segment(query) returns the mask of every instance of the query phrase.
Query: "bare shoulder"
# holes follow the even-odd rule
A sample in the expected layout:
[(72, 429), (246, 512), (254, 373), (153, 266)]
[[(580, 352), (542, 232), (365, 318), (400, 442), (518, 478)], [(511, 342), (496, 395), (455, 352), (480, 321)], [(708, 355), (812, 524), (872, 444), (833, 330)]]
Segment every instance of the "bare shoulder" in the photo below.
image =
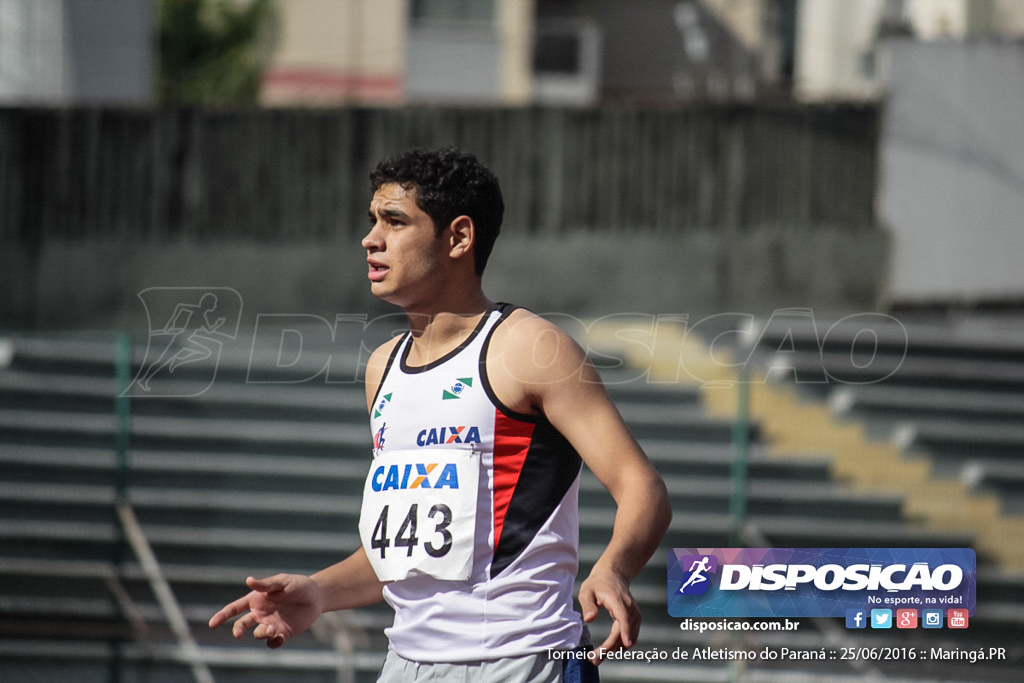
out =
[(495, 333), (495, 341), (504, 345), (510, 345), (522, 350), (531, 349), (539, 345), (555, 344), (578, 349), (578, 345), (568, 334), (555, 324), (536, 314), (526, 309), (516, 309), (510, 313), (502, 325), (498, 327)]
[(564, 392), (577, 394), (591, 391), (599, 380), (584, 351), (576, 341), (557, 325), (529, 311), (517, 308), (495, 331), (487, 356), (488, 378), (498, 398), (514, 410), (527, 414), (547, 413), (552, 394)]
[(555, 324), (534, 313), (524, 309), (515, 309), (496, 330), (491, 344), (491, 358), (500, 358), (508, 367), (517, 369), (523, 379), (530, 379), (535, 372), (547, 376), (551, 370), (564, 369), (567, 364), (578, 371), (585, 358), (585, 352), (568, 334)]
[(368, 409), (371, 405), (387, 368), (388, 362), (403, 337), (396, 336), (383, 343), (374, 350), (367, 361), (365, 372), (365, 386)]

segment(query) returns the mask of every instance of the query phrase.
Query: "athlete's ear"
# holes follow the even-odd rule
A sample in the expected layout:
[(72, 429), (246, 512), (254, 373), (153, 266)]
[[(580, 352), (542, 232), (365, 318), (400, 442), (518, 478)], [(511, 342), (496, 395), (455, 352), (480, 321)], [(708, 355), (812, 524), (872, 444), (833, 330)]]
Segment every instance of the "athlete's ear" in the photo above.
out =
[(448, 229), (447, 233), (447, 237), (449, 241), (449, 255), (453, 258), (458, 258), (471, 257), (473, 250), (473, 246), (475, 242), (475, 226), (471, 218), (464, 215), (460, 215), (453, 220)]

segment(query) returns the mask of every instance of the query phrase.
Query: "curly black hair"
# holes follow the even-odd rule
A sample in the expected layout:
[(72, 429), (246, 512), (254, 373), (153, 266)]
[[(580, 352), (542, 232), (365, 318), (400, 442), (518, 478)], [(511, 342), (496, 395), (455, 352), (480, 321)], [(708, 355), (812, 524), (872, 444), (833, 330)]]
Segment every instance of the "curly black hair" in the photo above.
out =
[(497, 177), (472, 154), (451, 147), (436, 150), (414, 149), (381, 161), (370, 175), (371, 192), (376, 192), (382, 185), (394, 183), (408, 190), (416, 189), (416, 205), (431, 218), (439, 235), (457, 216), (466, 215), (472, 219), (476, 230), (474, 252), (475, 269), (478, 276), (482, 274), (499, 233), (504, 213), (504, 202)]

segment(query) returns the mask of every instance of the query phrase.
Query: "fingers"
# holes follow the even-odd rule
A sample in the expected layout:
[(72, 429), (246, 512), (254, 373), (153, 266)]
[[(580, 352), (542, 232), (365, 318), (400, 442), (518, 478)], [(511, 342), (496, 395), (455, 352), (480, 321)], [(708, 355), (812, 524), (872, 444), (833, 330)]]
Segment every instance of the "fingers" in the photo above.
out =
[[(246, 585), (254, 591), (226, 605), (211, 617), (208, 623), (210, 628), (215, 628), (225, 623), (234, 617), (249, 611), (252, 607), (252, 601), (256, 593), (268, 593), (283, 590), (288, 583), (287, 576), (279, 574), (265, 579), (258, 579), (254, 577), (247, 577)], [(256, 622), (251, 613), (235, 622), (232, 629), (233, 634), (237, 638), (254, 626)]]
[(622, 649), (623, 645), (619, 636), (620, 628), (618, 622), (613, 622), (609, 635), (603, 643), (595, 650), (591, 653), (594, 665), (600, 665), (604, 658), (605, 653)]
[(632, 647), (634, 642), (630, 635), (631, 631), (631, 623), (629, 611), (623, 603), (619, 599), (614, 599), (604, 606), (613, 619), (613, 630), (622, 647), (627, 649)]
[(251, 593), (228, 604), (212, 616), (209, 622), (209, 628), (215, 628), (226, 622), (232, 618), (249, 610)]
[(246, 632), (255, 627), (258, 627), (258, 619), (250, 612), (249, 612), (235, 622), (232, 626), (232, 635), (237, 639), (242, 638)]
[(620, 637), (624, 648), (628, 649), (633, 647), (638, 640), (641, 623), (641, 613), (634, 603), (630, 602), (629, 604), (623, 606), (624, 613), (620, 618), (616, 618), (616, 622), (620, 624)]
[[(252, 612), (248, 612), (232, 624), (232, 636), (237, 639), (241, 639), (250, 629), (256, 639), (266, 641), (267, 646), (273, 649), (279, 648), (285, 644), (286, 637), (278, 631), (274, 624), (261, 623)], [(222, 610), (217, 616), (227, 610)], [(211, 619), (211, 624), (214, 624), (214, 619)]]
[(622, 593), (614, 591), (595, 591), (586, 587), (581, 587), (579, 598), (583, 619), (587, 623), (597, 618), (600, 607), (606, 610), (613, 621), (607, 639), (593, 652), (592, 661), (599, 666), (604, 658), (604, 654), (622, 649), (630, 649), (636, 644), (639, 635), (641, 616), (639, 609), (628, 592)]
[(279, 633), (273, 624), (258, 624), (252, 633), (256, 639), (265, 641), (267, 646), (272, 649), (277, 649), (285, 644), (286, 638), (283, 634)]
[(232, 625), (231, 631), (234, 638), (240, 639), (251, 629), (256, 639), (264, 640), (269, 648), (274, 649), (282, 647), (286, 641), (286, 636), (278, 632), (273, 624), (261, 623), (253, 610), (260, 611), (255, 602), (272, 593), (286, 590), (289, 582), (285, 575), (276, 575), (265, 579), (250, 577), (246, 578), (246, 584), (252, 589), (250, 593), (230, 603), (214, 614), (209, 621), (210, 628), (216, 628), (238, 615), (242, 615)]
[(613, 594), (602, 599), (598, 598), (597, 603), (607, 611), (613, 620), (612, 634), (609, 639), (615, 638), (616, 642), (626, 649), (631, 648), (635, 643), (639, 633), (640, 619), (640, 613), (628, 595), (624, 598)]
[(580, 591), (578, 597), (580, 603), (583, 621), (588, 623), (594, 620), (598, 615), (598, 606), (592, 591), (583, 586)]
[(281, 573), (273, 576), (261, 579), (249, 576), (246, 580), (246, 585), (255, 591), (263, 593), (271, 593), (285, 590), (289, 583), (289, 576)]

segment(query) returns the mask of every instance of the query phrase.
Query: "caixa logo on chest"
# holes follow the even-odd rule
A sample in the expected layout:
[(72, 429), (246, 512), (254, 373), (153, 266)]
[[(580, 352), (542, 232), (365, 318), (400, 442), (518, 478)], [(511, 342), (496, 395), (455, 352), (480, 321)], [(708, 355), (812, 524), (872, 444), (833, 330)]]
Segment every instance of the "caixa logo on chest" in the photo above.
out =
[(478, 426), (442, 426), (422, 429), (418, 434), (416, 440), (417, 446), (422, 447), (443, 444), (477, 444), (482, 442)]
[(418, 489), (459, 489), (459, 483), (457, 466), (453, 463), (447, 463), (436, 474), (438, 463), (422, 463), (408, 464), (403, 465), (395, 464), (388, 466), (381, 465), (374, 472), (371, 479), (371, 487), (374, 492), (393, 490)]

